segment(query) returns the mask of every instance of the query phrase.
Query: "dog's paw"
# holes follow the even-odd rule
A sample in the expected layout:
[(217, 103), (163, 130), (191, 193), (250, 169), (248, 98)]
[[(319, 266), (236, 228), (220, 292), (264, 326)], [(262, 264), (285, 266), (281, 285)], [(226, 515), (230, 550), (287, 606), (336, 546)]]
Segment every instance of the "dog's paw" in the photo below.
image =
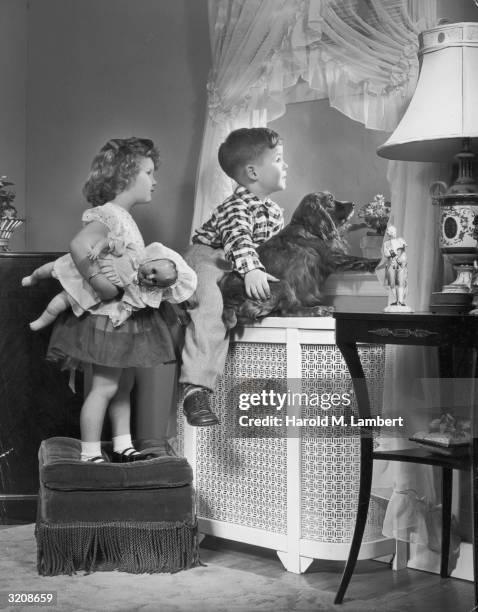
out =
[(332, 306), (318, 306), (311, 308), (312, 313), (306, 316), (324, 317), (331, 316), (335, 310), (336, 309)]
[(299, 317), (324, 317), (331, 316), (335, 309), (333, 306), (327, 306), (319, 305), (317, 306), (300, 308), (290, 313), (282, 313), (282, 316)]

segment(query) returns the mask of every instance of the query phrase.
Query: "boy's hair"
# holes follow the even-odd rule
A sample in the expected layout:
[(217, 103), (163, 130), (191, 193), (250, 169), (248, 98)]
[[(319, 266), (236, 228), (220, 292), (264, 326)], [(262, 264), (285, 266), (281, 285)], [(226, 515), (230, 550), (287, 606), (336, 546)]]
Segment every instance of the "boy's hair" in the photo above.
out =
[(280, 136), (274, 131), (268, 128), (241, 128), (231, 132), (220, 146), (218, 152), (218, 161), (223, 171), (231, 178), (237, 181), (240, 174), (247, 164), (254, 161), (267, 149), (272, 149), (282, 142)]
[(128, 187), (140, 171), (140, 159), (146, 157), (151, 158), (156, 169), (160, 163), (158, 150), (156, 149), (152, 140), (132, 137), (125, 139), (112, 139), (108, 141), (94, 158), (91, 167), (90, 173), (83, 188), (83, 193), (89, 203), (95, 206), (100, 206), (113, 199)]

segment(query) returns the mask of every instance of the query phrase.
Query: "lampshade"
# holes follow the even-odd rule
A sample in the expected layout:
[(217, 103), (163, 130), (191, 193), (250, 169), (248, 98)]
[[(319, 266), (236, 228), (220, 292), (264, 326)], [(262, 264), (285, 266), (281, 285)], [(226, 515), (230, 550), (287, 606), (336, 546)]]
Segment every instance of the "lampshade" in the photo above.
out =
[(473, 153), (478, 154), (478, 22), (463, 22), (444, 25), (422, 32), (419, 37), (419, 50), (420, 70), (416, 89), (408, 108), (398, 126), (390, 137), (377, 151), (378, 155), (385, 158), (408, 161), (441, 161), (450, 162), (462, 148), (464, 138), (472, 138), (469, 144)]

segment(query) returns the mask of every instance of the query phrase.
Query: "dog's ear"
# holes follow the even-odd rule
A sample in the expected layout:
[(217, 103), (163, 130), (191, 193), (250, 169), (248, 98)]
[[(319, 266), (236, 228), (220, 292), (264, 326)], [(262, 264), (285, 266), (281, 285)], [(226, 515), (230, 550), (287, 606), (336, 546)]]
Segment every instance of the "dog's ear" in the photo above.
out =
[(335, 204), (335, 200), (333, 196), (330, 192), (317, 192), (308, 194), (303, 198), (293, 215), (291, 220), (291, 224), (301, 225), (307, 231), (325, 241), (328, 241), (336, 235), (336, 229), (335, 224), (330, 215), (329, 211), (334, 209)]
[(321, 203), (325, 208), (329, 209), (333, 209), (335, 206), (335, 199), (333, 194), (327, 191), (323, 191), (325, 192), (320, 192), (320, 196)]
[(315, 216), (315, 212), (317, 208), (319, 199), (318, 198), (318, 194), (314, 193), (309, 193), (303, 197), (299, 204), (293, 213), (290, 224), (305, 225), (309, 224), (307, 220), (310, 216)]
[(334, 223), (331, 217), (325, 209), (322, 207), (320, 208), (322, 214), (318, 213), (316, 218), (315, 225), (315, 230), (313, 233), (321, 239), (327, 241), (336, 236), (336, 228)]

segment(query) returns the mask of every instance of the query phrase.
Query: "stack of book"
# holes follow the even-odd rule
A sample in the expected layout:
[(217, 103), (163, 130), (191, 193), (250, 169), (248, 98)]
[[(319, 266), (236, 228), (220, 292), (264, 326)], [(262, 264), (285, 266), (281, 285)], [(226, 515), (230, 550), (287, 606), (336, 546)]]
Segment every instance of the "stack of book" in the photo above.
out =
[(471, 310), (473, 295), (469, 292), (465, 293), (451, 292), (439, 292), (431, 294), (430, 311), (437, 314), (444, 313), (467, 313)]
[(435, 431), (431, 432), (419, 431), (409, 438), (410, 440), (431, 451), (450, 456), (461, 456), (469, 454), (470, 450), (471, 437), (469, 433), (464, 431), (444, 432)]

